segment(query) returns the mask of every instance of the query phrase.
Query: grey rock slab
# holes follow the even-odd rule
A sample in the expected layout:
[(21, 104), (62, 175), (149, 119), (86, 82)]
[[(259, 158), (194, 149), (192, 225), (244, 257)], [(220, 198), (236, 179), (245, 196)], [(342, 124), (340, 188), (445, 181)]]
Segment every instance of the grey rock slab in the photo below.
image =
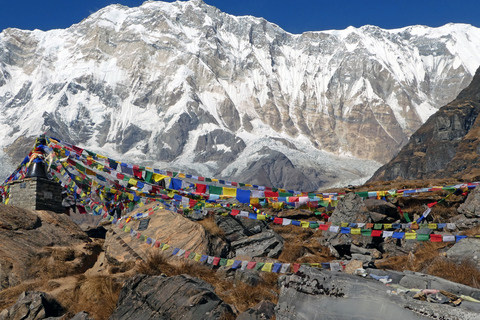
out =
[(365, 320), (398, 320), (442, 319), (469, 320), (480, 319), (480, 313), (461, 307), (454, 307), (415, 300), (407, 295), (397, 294), (392, 289), (378, 281), (347, 274), (315, 269), (302, 266), (297, 274), (283, 276), (279, 279), (280, 287), (279, 301), (276, 308), (276, 320), (305, 320), (309, 319), (326, 320), (348, 320), (352, 319)]
[(164, 320), (168, 319), (172, 320), (179, 319), (185, 320), (208, 319), (220, 319), (223, 317), (233, 317), (234, 314), (230, 306), (222, 301), (214, 292), (213, 286), (200, 279), (191, 277), (187, 275), (180, 275), (172, 277), (156, 276), (150, 276), (139, 274), (128, 279), (124, 285), (120, 293), (116, 309), (109, 319), (112, 320), (127, 320), (135, 319)]
[(232, 249), (234, 249), (237, 256), (242, 255), (242, 256), (257, 257), (265, 256), (271, 258), (275, 258), (279, 256), (284, 247), (284, 239), (272, 230), (266, 230), (263, 232), (237, 241), (231, 242)]
[(453, 245), (446, 253), (447, 258), (453, 259), (459, 262), (465, 259), (473, 260), (476, 264), (480, 266), (480, 238), (465, 238), (458, 242)]

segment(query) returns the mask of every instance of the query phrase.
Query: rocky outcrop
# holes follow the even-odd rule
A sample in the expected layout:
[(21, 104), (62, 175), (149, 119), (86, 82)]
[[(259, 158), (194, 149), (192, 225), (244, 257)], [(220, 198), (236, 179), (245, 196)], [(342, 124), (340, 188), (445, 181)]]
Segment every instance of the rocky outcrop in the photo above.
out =
[[(420, 320), (435, 318), (440, 319), (471, 320), (478, 319), (480, 315), (480, 304), (464, 301), (457, 307), (450, 305), (432, 303), (413, 299), (414, 291), (395, 289), (400, 287), (386, 286), (379, 281), (348, 274), (301, 267), (297, 274), (283, 276), (279, 279), (280, 285), (280, 292), (279, 301), (276, 308), (276, 320), (299, 319), (345, 320), (349, 319), (370, 320), (384, 319), (401, 320), (407, 319)], [(425, 281), (418, 282), (423, 276), (416, 274), (408, 275), (416, 278), (417, 282), (407, 282), (405, 278), (407, 275), (396, 276), (390, 284), (404, 283), (402, 286), (412, 285), (416, 288), (444, 289), (446, 280), (440, 281), (438, 285), (432, 279), (437, 277), (426, 277)], [(471, 295), (479, 290), (471, 288), (463, 292)]]
[(409, 179), (426, 179), (452, 177), (467, 180), (477, 180), (480, 175), (478, 164), (480, 160), (480, 120), (478, 116), (480, 112), (480, 68), (468, 87), (462, 91), (454, 101), (441, 108), (438, 112), (433, 115), (411, 136), (409, 141), (391, 161), (378, 170), (369, 181), (384, 180), (393, 180), (398, 178)]
[[(171, 246), (198, 253), (223, 257), (228, 254), (228, 245), (221, 239), (208, 233), (203, 226), (188, 219), (180, 214), (167, 210), (162, 209), (154, 211), (155, 213), (144, 219), (150, 219), (147, 229), (139, 232), (147, 236), (160, 242), (167, 243)], [(107, 226), (108, 230), (104, 246), (105, 254), (108, 261), (113, 264), (117, 264), (136, 260), (140, 258), (146, 261), (150, 252), (158, 249), (146, 244), (130, 234), (123, 231), (115, 225)], [(140, 220), (128, 222), (128, 226), (134, 230), (138, 230)], [(152, 206), (156, 206), (156, 204), (152, 204), (143, 207), (132, 212), (131, 215), (141, 212)]]
[(151, 319), (169, 319), (173, 320), (178, 319), (186, 320), (209, 319), (225, 319), (229, 317), (233, 318), (234, 314), (230, 306), (222, 301), (214, 292), (214, 287), (202, 280), (185, 275), (181, 275), (172, 277), (158, 276), (148, 276), (140, 274), (134, 276), (127, 280), (123, 287), (118, 300), (116, 309), (109, 319), (110, 320)]
[(457, 212), (464, 215), (467, 219), (478, 218), (480, 218), (480, 188), (475, 188), (468, 196), (463, 204), (462, 204), (458, 207)]
[(13, 306), (8, 309), (3, 310), (0, 314), (0, 320), (38, 320), (47, 319), (53, 320), (58, 319), (64, 319), (63, 315), (65, 311), (63, 307), (54, 299), (45, 293), (43, 292), (23, 292)]
[(446, 253), (446, 257), (457, 261), (461, 262), (465, 260), (469, 260), (473, 262), (480, 268), (480, 238), (467, 238), (454, 244)]
[(279, 256), (284, 247), (284, 239), (271, 229), (265, 221), (239, 218), (234, 218), (230, 216), (215, 216), (215, 221), (219, 228), (225, 232), (225, 238), (229, 243), (232, 255), (251, 258), (256, 257), (264, 257), (275, 258)]
[(73, 270), (81, 271), (93, 264), (99, 248), (93, 244), (89, 238), (68, 216), (47, 211), (34, 211), (5, 205), (0, 203), (0, 289), (19, 284), (22, 280), (42, 275), (36, 264), (40, 258), (55, 269), (55, 263), (59, 263)]
[(262, 300), (259, 304), (258, 304), (254, 307), (248, 309), (239, 315), (236, 319), (237, 320), (270, 320), (275, 314), (275, 304), (269, 301)]

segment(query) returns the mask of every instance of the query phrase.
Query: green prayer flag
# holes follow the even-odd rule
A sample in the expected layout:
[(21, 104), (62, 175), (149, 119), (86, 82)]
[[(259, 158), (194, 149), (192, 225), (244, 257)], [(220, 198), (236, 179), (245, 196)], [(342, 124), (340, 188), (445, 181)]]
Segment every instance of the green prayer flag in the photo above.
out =
[(372, 230), (370, 229), (361, 229), (361, 232), (362, 236), (371, 236), (371, 234)]
[(292, 197), (293, 195), (293, 193), (283, 192), (279, 192), (279, 197)]
[(430, 235), (428, 234), (417, 234), (417, 240), (420, 241), (429, 241), (430, 239)]
[(221, 187), (213, 186), (209, 186), (209, 192), (210, 194), (214, 194), (221, 195), (223, 190), (223, 188)]
[(219, 264), (220, 266), (224, 266), (227, 264), (227, 260), (229, 260), (225, 258), (221, 258)]
[(258, 262), (255, 267), (254, 270), (257, 271), (261, 270), (262, 268), (265, 264), (264, 262)]
[(383, 226), (383, 224), (377, 224), (379, 223), (375, 224), (374, 225), (374, 229), (377, 230), (381, 230)]
[(146, 171), (145, 177), (145, 181), (148, 183), (152, 183), (153, 172), (149, 171)]

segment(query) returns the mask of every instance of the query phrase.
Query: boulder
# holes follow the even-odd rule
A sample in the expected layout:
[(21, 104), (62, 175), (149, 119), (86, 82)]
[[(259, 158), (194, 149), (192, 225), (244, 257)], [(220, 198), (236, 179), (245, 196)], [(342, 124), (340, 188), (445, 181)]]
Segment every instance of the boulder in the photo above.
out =
[(347, 193), (344, 198), (339, 201), (334, 211), (330, 217), (329, 222), (335, 223), (348, 222), (367, 222), (366, 217), (358, 215), (361, 211), (363, 213), (364, 205), (362, 198), (358, 195), (354, 193)]
[(369, 199), (364, 200), (358, 195), (354, 193), (347, 193), (345, 197), (339, 201), (337, 206), (328, 221), (334, 223), (349, 222), (362, 223), (366, 222), (379, 223), (391, 223), (401, 218), (400, 217), (396, 207), (392, 204), (383, 200)]
[(261, 233), (235, 241), (231, 242), (231, 247), (235, 252), (236, 256), (259, 257), (264, 257), (275, 258), (279, 256), (284, 247), (284, 239), (272, 230), (270, 229)]
[(126, 281), (120, 293), (116, 309), (109, 319), (114, 320), (147, 319), (180, 319), (185, 320), (234, 318), (234, 314), (231, 307), (220, 299), (214, 292), (214, 287), (202, 280), (185, 275), (180, 275), (172, 277), (158, 276), (149, 276), (141, 274), (137, 274)]
[(462, 214), (467, 218), (480, 218), (480, 188), (475, 188), (467, 197), (464, 203), (459, 206), (457, 210), (458, 213)]
[[(38, 257), (48, 258), (60, 250), (73, 252), (72, 257), (64, 257), (74, 259), (68, 262), (74, 268), (88, 267), (86, 261), (97, 253), (89, 249), (91, 242), (90, 238), (67, 216), (63, 214), (58, 214), (48, 211), (36, 211), (0, 204), (0, 290), (15, 285), (32, 276), (29, 269)], [(82, 254), (76, 252), (77, 248), (85, 247)], [(79, 260), (75, 260), (78, 256)]]
[(453, 245), (446, 253), (446, 257), (460, 262), (465, 259), (472, 260), (480, 267), (480, 238), (465, 238), (458, 242)]
[(229, 243), (232, 251), (234, 252), (235, 256), (250, 257), (264, 257), (275, 258), (279, 256), (284, 247), (284, 239), (271, 229), (265, 221), (249, 219), (236, 218), (229, 216), (216, 216), (215, 219), (216, 224), (225, 232), (225, 237)]
[(275, 310), (277, 320), (309, 319), (338, 320), (356, 319), (361, 320), (381, 320), (385, 319), (396, 320), (401, 320), (451, 319), (473, 320), (480, 318), (480, 308), (473, 303), (463, 302), (458, 308), (447, 305), (437, 304), (416, 300), (408, 294), (395, 291), (392, 287), (386, 286), (379, 281), (339, 272), (334, 272), (301, 266), (298, 273), (294, 274), (281, 276), (279, 280), (280, 286), (280, 292), (279, 301)]
[(237, 320), (267, 320), (272, 319), (272, 318), (275, 314), (275, 304), (269, 301), (267, 301), (263, 300), (254, 307), (248, 309), (239, 315), (236, 319)]
[(78, 313), (72, 318), (69, 320), (94, 320), (87, 312), (83, 311), (82, 311)]
[[(208, 233), (203, 226), (186, 218), (182, 215), (168, 210), (161, 209), (156, 211), (148, 217), (150, 220), (147, 229), (139, 232), (143, 235), (178, 248), (202, 254), (224, 257), (229, 253), (228, 245), (221, 239)], [(113, 264), (119, 264), (140, 259), (147, 260), (149, 253), (158, 249), (146, 244), (135, 237), (132, 237), (130, 233), (122, 231), (117, 225), (106, 226), (108, 230), (104, 247), (106, 259)], [(138, 230), (140, 220), (128, 222), (129, 227), (134, 230)], [(143, 211), (151, 206), (157, 205), (154, 203), (132, 212), (132, 215)]]
[(267, 223), (265, 221), (249, 219), (238, 219), (231, 216), (227, 216), (215, 215), (215, 222), (219, 228), (225, 232), (225, 239), (231, 242), (234, 241), (258, 234), (269, 228)]
[(45, 293), (36, 291), (34, 292), (23, 292), (20, 296), (15, 304), (11, 307), (2, 311), (0, 314), (0, 320), (15, 320), (19, 319), (26, 320), (34, 320), (49, 319), (51, 320), (64, 318), (62, 316), (65, 311), (63, 307), (54, 299)]
[(255, 286), (259, 284), (262, 280), (262, 279), (259, 272), (254, 271), (246, 269), (246, 270), (237, 269), (235, 273), (235, 281), (239, 281), (247, 284), (251, 286)]

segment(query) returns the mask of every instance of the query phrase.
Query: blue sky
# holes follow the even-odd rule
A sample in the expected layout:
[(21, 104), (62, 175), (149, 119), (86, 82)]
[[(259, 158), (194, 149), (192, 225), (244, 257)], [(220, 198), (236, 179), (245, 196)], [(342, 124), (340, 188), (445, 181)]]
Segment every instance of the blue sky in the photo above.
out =
[[(208, 4), (212, 5), (225, 12), (236, 15), (250, 15), (264, 18), (269, 21), (275, 23), (285, 30), (292, 33), (301, 33), (305, 31), (317, 31), (335, 29), (344, 29), (350, 25), (358, 27), (369, 24), (388, 29), (403, 27), (418, 24), (437, 27), (450, 22), (471, 24), (480, 28), (480, 0), (335, 0), (203, 0)], [(36, 29), (47, 30), (57, 28), (64, 28), (79, 22), (90, 14), (112, 3), (120, 3), (131, 7), (140, 5), (144, 0), (42, 0), (0, 0), (0, 31), (8, 27), (13, 27), (30, 30)]]

